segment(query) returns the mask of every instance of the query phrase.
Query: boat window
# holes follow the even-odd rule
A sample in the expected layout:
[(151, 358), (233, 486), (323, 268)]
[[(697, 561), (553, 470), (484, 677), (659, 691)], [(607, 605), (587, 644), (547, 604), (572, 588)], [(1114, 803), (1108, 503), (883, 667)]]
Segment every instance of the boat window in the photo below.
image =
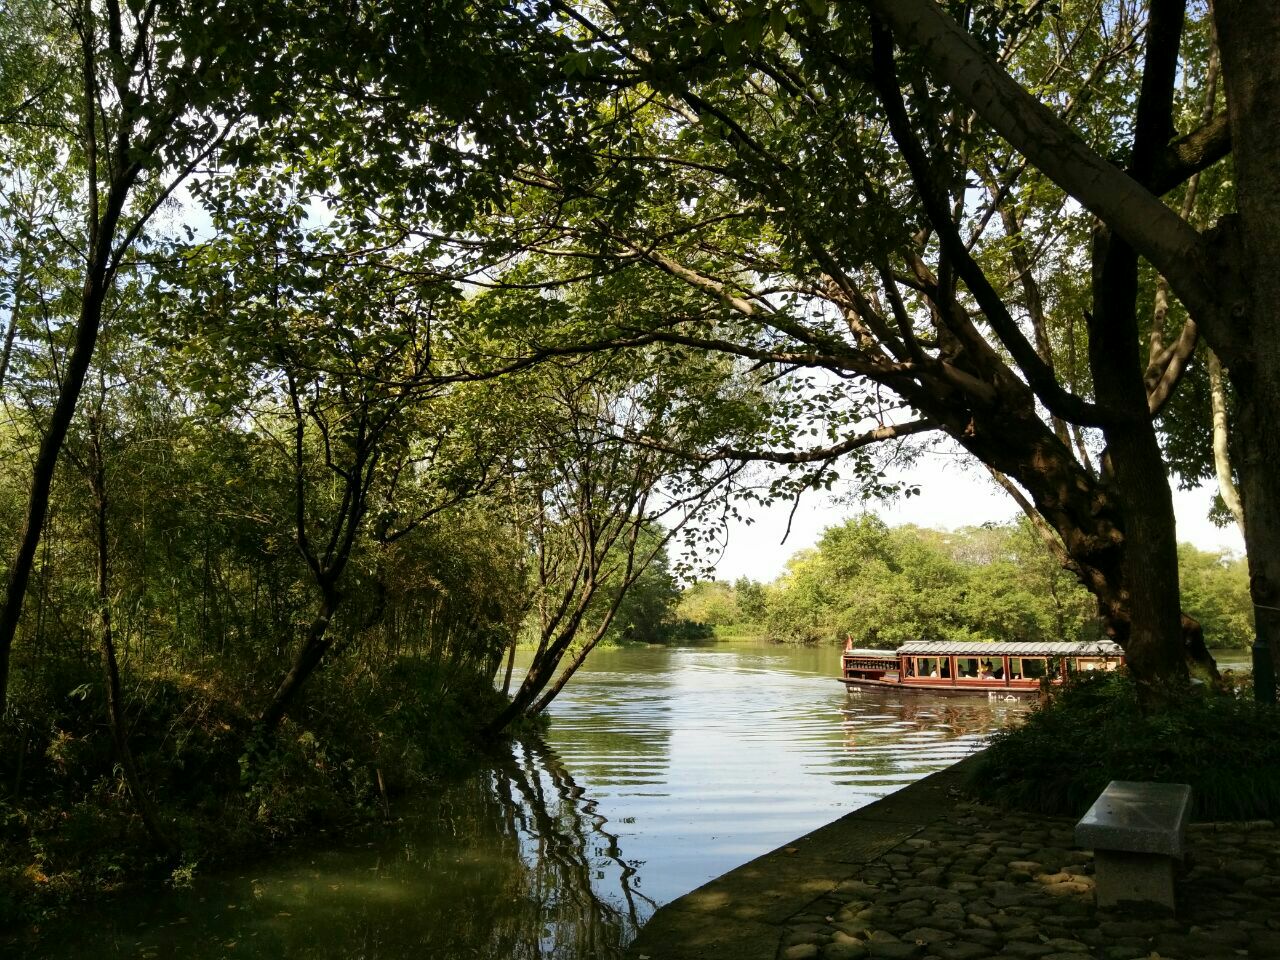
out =
[(939, 662), (939, 658), (935, 657), (915, 657), (916, 671), (916, 675), (922, 677), (930, 677), (937, 678), (945, 675), (941, 671)]
[(990, 680), (1002, 680), (1004, 676), (1003, 657), (959, 657), (957, 661), (957, 676), (961, 679)]
[(915, 676), (915, 659), (909, 657), (905, 659), (905, 676), (912, 677), (910, 676)]
[(1101, 658), (1077, 658), (1075, 662), (1076, 669), (1080, 671), (1110, 671), (1116, 669), (1117, 662)]
[(1010, 679), (1038, 680), (1048, 676), (1048, 661), (1044, 658), (1010, 658)]

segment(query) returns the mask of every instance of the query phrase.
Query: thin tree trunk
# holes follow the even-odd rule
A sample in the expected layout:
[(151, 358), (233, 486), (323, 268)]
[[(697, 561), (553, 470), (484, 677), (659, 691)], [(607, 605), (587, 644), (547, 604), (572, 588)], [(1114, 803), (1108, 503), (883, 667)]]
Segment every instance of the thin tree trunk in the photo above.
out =
[(502, 692), (504, 696), (509, 695), (509, 690), (512, 677), (515, 656), (518, 643), (518, 634), (513, 634), (507, 658), (503, 683)]
[[(1037, 354), (1051, 371), (1055, 367), (1051, 341), (1049, 337), (1042, 293), (1033, 271), (1033, 266), (1022, 230), (1022, 224), (1017, 214), (1008, 203), (1000, 203), (1000, 212), (1007, 236), (1011, 241), (1010, 254), (1023, 291), (1024, 305), (1032, 323)], [(1051, 420), (1055, 434), (1065, 446), (1070, 446), (1070, 438), (1067, 423), (1054, 415)], [(998, 187), (992, 186), (993, 195), (999, 195)]]
[(600, 630), (585, 644), (563, 670), (558, 678), (528, 710), (529, 715), (534, 716), (542, 713), (562, 690), (567, 683), (582, 665), (603, 635), (603, 630)]
[(307, 635), (296, 656), (290, 670), (278, 687), (259, 718), (259, 725), (267, 734), (274, 733), (307, 680), (319, 665), (331, 644), (328, 638), (328, 631), (341, 599), (338, 591), (323, 587), (320, 608), (308, 628)]
[(108, 722), (117, 759), (120, 763), (131, 798), (148, 834), (156, 845), (170, 859), (176, 859), (178, 849), (161, 826), (159, 817), (135, 763), (129, 743), (129, 728), (124, 706), (113, 635), (110, 598), (109, 548), (107, 520), (108, 507), (105, 470), (97, 419), (91, 417), (92, 447), (91, 478), (96, 519), (96, 583), (99, 620), (100, 659), (105, 681)]
[(10, 363), (24, 297), (27, 277), (26, 251), (24, 247), (17, 269), (13, 289), (9, 320), (5, 334), (3, 347), (0, 353), (0, 389), (3, 389)]
[(76, 407), (96, 342), (106, 285), (90, 279), (86, 283), (86, 292), (78, 324), (75, 344), (48, 429), (42, 438), (33, 472), (27, 505), (18, 539), (18, 546), (10, 568), (0, 613), (0, 716), (5, 710), (11, 649), (21, 615), (35, 554), (49, 506), (50, 492), (58, 457)]
[(556, 666), (576, 631), (576, 624), (567, 628), (557, 639), (532, 661), (520, 688), (507, 706), (482, 730), (482, 736), (489, 738), (494, 737), (521, 715), (550, 681)]
[(1210, 348), (1207, 352), (1207, 362), (1210, 384), (1213, 430), (1213, 447), (1215, 470), (1221, 497), (1243, 535), (1246, 528), (1243, 508), (1233, 475), (1230, 454), (1230, 439), (1225, 388), (1221, 361)]
[[(0, 717), (5, 711), (12, 645), (22, 613), (33, 561), (49, 506), (50, 490), (59, 454), (76, 409), (97, 340), (105, 299), (114, 279), (113, 250), (123, 209), (142, 166), (131, 156), (129, 139), (123, 133), (117, 138), (109, 167), (113, 172), (105, 198), (100, 203), (98, 151), (98, 92), (92, 36), (84, 35), (84, 82), (83, 117), (89, 203), (87, 215), (90, 240), (73, 347), (47, 429), (40, 443), (15, 554), (10, 566), (0, 613)], [(125, 116), (119, 121), (124, 124), (132, 118)]]
[[(37, 660), (43, 651), (45, 635), (46, 615), (49, 604), (49, 578), (51, 546), (54, 535), (52, 529), (43, 532), (41, 548), (43, 555), (37, 595), (37, 604), (36, 623), (32, 654)], [(46, 519), (46, 527), (56, 528), (56, 514), (50, 514)]]

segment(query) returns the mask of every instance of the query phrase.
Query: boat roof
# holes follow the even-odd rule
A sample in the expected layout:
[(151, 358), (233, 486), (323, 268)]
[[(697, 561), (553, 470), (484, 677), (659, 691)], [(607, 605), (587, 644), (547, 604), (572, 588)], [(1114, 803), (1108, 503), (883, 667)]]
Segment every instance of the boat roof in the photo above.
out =
[(903, 644), (897, 648), (897, 654), (919, 656), (1024, 656), (1123, 657), (1123, 650), (1119, 645), (1111, 641), (1067, 642), (989, 642), (985, 643), (938, 641), (916, 641)]
[(897, 652), (892, 649), (875, 649), (863, 648), (863, 649), (844, 650), (844, 656), (851, 657), (885, 659), (896, 661), (897, 657)]

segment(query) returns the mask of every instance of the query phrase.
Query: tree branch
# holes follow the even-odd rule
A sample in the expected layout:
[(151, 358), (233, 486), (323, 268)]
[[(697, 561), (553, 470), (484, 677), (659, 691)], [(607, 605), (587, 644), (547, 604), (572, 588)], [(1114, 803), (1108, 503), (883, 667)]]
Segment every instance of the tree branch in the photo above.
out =
[(901, 150), (919, 189), (922, 201), (942, 245), (954, 262), (954, 268), (977, 301), (985, 316), (1026, 377), (1031, 388), (1052, 414), (1074, 422), (1099, 426), (1108, 419), (1107, 412), (1063, 389), (1053, 372), (1027, 340), (978, 263), (972, 258), (957, 229), (932, 167), (912, 130), (902, 97), (893, 58), (892, 41), (882, 26), (873, 22), (872, 33), (873, 79), (888, 117), (891, 134)]
[(677, 456), (693, 462), (708, 463), (719, 461), (768, 462), (782, 464), (798, 464), (828, 461), (858, 449), (886, 440), (900, 438), (939, 429), (937, 424), (927, 418), (896, 425), (882, 425), (829, 446), (799, 450), (754, 450), (746, 448), (722, 447), (710, 453), (697, 453), (648, 438), (632, 436), (622, 438), (627, 442)]
[(1203, 171), (1231, 153), (1231, 140), (1228, 114), (1224, 112), (1212, 117), (1196, 130), (1172, 141), (1158, 159), (1150, 181), (1153, 192), (1162, 195), (1177, 187), (1193, 175)]
[(966, 31), (931, 0), (862, 0), (865, 6), (891, 26), (898, 42), (920, 49), (928, 68), (1000, 135), (1022, 153), (1051, 180), (1105, 222), (1172, 281), (1174, 290), (1200, 322), (1216, 322), (1220, 292), (1211, 271), (1208, 246), (1200, 234), (1139, 184), (1088, 146), (1079, 135), (996, 64)]

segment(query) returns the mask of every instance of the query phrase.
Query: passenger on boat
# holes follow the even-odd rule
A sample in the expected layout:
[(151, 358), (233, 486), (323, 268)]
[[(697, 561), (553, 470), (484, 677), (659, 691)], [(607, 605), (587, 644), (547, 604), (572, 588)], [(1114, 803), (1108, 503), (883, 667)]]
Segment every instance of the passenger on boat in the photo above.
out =
[(979, 679), (992, 679), (993, 677), (990, 661), (986, 661), (981, 664), (979, 674)]

